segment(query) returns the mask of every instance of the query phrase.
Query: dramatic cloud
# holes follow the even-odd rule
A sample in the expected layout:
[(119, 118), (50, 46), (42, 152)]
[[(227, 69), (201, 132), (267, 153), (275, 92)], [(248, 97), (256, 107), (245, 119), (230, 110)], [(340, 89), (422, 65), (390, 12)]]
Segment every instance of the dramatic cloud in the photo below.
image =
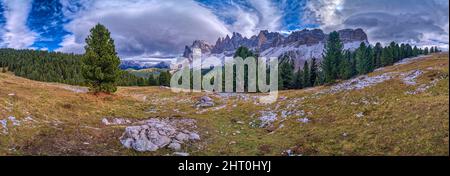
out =
[(3, 5), (3, 15), (5, 19), (5, 23), (1, 32), (1, 36), (2, 40), (0, 46), (4, 47), (13, 48), (29, 48), (35, 41), (38, 36), (37, 34), (29, 30), (26, 24), (27, 20), (32, 4), (32, 0), (4, 0), (0, 3)]
[(422, 46), (436, 45), (448, 50), (449, 30), (448, 32), (449, 22), (449, 5), (447, 0), (429, 0), (425, 1), (421, 0), (379, 0), (375, 1), (371, 0), (336, 0), (332, 1), (324, 0), (312, 0), (307, 2), (306, 8), (307, 14), (303, 17), (310, 22), (318, 23), (324, 30), (328, 31), (345, 28), (363, 28), (368, 34), (370, 42), (387, 42), (391, 41), (406, 42)]
[(256, 34), (261, 30), (278, 31), (281, 29), (281, 22), (282, 16), (281, 12), (271, 1), (267, 0), (251, 0), (249, 1), (251, 9), (247, 8), (234, 4), (234, 9), (230, 11), (232, 12), (236, 21), (230, 25), (231, 31), (238, 32), (245, 36), (249, 37)]
[(219, 38), (237, 31), (247, 37), (257, 34), (262, 30), (276, 31), (288, 34), (294, 30), (301, 30), (305, 28), (322, 28), (325, 32), (346, 28), (363, 28), (367, 33), (371, 42), (389, 42), (393, 40), (399, 42), (407, 42), (415, 45), (424, 46), (437, 45), (444, 49), (448, 48), (449, 32), (449, 17), (448, 0), (305, 0), (228, 0), (224, 1), (208, 0), (0, 0), (0, 47), (25, 48), (67, 52), (83, 53), (86, 38), (90, 29), (98, 23), (104, 24), (111, 32), (116, 44), (117, 50), (121, 58), (143, 58), (164, 57), (182, 54), (185, 45), (190, 45), (195, 40), (205, 40), (212, 44)]
[(66, 1), (62, 1), (65, 10), (64, 14), (72, 20), (64, 28), (73, 34), (66, 36), (59, 51), (74, 52), (83, 52), (83, 48), (84, 40), (88, 34), (90, 29), (97, 23), (101, 23), (107, 26), (112, 33), (119, 54), (124, 57), (129, 57), (139, 55), (151, 56), (158, 55), (167, 55), (181, 53), (186, 45), (197, 39), (204, 40), (211, 42), (219, 36), (222, 36), (230, 33), (226, 26), (219, 20), (207, 9), (192, 1), (173, 1), (169, 0), (163, 1), (133, 0), (118, 0), (116, 1), (109, 0), (72, 4)]

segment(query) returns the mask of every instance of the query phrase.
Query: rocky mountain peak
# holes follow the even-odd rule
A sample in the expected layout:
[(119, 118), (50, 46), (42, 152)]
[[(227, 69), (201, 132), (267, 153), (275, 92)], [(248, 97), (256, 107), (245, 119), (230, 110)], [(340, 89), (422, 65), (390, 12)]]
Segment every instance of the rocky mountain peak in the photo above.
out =
[[(295, 31), (289, 35), (285, 36), (277, 32), (271, 32), (267, 30), (262, 30), (256, 35), (249, 37), (251, 38), (243, 37), (239, 32), (233, 32), (231, 38), (228, 34), (223, 38), (219, 38), (213, 46), (204, 41), (196, 41), (190, 46), (187, 45), (183, 56), (189, 58), (192, 54), (192, 48), (196, 47), (201, 49), (204, 54), (217, 54), (232, 55), (237, 48), (244, 46), (254, 51), (261, 53), (270, 49), (284, 47), (288, 46), (298, 48), (302, 46), (308, 47), (326, 43), (328, 36), (320, 29), (303, 29), (305, 30)], [(366, 33), (361, 29), (346, 29), (337, 31), (340, 35), (341, 39), (344, 44), (349, 43), (368, 42)], [(308, 55), (317, 55), (321, 52), (317, 52), (313, 54)]]
[(198, 48), (201, 49), (202, 53), (210, 53), (213, 46), (211, 45), (207, 42), (203, 40), (195, 40), (191, 46), (187, 46), (186, 45), (185, 50), (183, 54), (183, 57), (190, 58), (192, 57), (193, 50), (194, 48)]

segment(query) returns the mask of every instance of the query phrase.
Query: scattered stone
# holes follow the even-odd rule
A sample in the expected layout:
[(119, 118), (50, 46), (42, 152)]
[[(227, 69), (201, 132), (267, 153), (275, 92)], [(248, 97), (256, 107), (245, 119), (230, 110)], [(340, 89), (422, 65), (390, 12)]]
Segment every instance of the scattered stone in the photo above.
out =
[(424, 72), (420, 70), (413, 70), (413, 71), (406, 73), (400, 74), (404, 77), (402, 79), (404, 83), (408, 85), (414, 85), (416, 84), (416, 80), (419, 76), (423, 74)]
[(302, 118), (298, 119), (298, 121), (304, 123), (308, 123), (310, 120), (309, 119), (305, 117), (306, 118)]
[(181, 149), (181, 144), (176, 142), (174, 142), (172, 143), (167, 147), (175, 151), (180, 151)]
[(12, 122), (13, 126), (19, 126), (20, 125), (20, 121), (18, 121), (14, 116), (10, 116), (9, 115), (8, 120)]
[(328, 90), (321, 93), (336, 93), (347, 90), (358, 90), (381, 83), (388, 80), (392, 79), (392, 74), (394, 73), (386, 73), (377, 76), (369, 77), (366, 75), (360, 76), (356, 78), (349, 80), (339, 84), (332, 87)]
[(202, 108), (211, 107), (215, 105), (213, 101), (210, 97), (206, 96), (201, 96), (199, 100), (195, 105), (197, 108)]
[(304, 156), (301, 154), (296, 154), (293, 150), (289, 149), (287, 151), (286, 149), (283, 153), (282, 151), (282, 155), (289, 156)]
[(2, 130), (3, 133), (6, 134), (8, 133), (7, 120), (8, 119), (2, 119), (4, 120), (0, 120), (0, 124), (3, 129)]
[[(134, 150), (143, 152), (146, 151), (155, 151), (159, 149), (167, 146), (170, 148), (178, 148), (174, 143), (178, 143), (178, 144), (187, 142), (191, 140), (200, 140), (200, 136), (195, 132), (191, 131), (196, 128), (196, 121), (192, 119), (161, 119), (154, 118), (144, 121), (138, 122), (139, 126), (130, 126), (126, 128), (124, 133), (120, 139), (120, 142), (127, 148), (134, 149)], [(171, 146), (167, 145), (171, 144)]]
[(189, 156), (190, 154), (189, 153), (179, 152), (174, 152), (173, 155), (176, 156)]
[(11, 93), (9, 94), (7, 95), (9, 96), (15, 96), (15, 93)]
[(190, 132), (189, 139), (190, 140), (201, 140), (200, 135), (199, 135), (196, 133), (192, 132), (191, 134)]
[(233, 145), (236, 144), (236, 141), (230, 141), (229, 145)]
[(421, 56), (409, 58), (402, 59), (401, 61), (394, 64), (394, 66), (406, 64), (410, 63), (414, 61), (426, 58), (428, 57), (422, 55)]
[(422, 84), (415, 89), (416, 90), (410, 91), (405, 92), (405, 94), (413, 95), (417, 94), (422, 93), (435, 86), (436, 86), (436, 84), (442, 79), (436, 79), (427, 84)]
[(109, 126), (110, 125), (122, 125), (131, 124), (132, 122), (131, 120), (119, 118), (113, 118), (109, 120), (107, 119), (109, 118), (103, 118), (102, 121), (102, 123)]
[(263, 128), (271, 126), (273, 122), (275, 122), (277, 119), (277, 114), (273, 112), (269, 111), (262, 111), (261, 113), (261, 117), (259, 117), (259, 122), (260, 120), (259, 127), (262, 128)]
[(157, 113), (157, 109), (153, 108), (151, 108), (147, 110), (146, 113)]
[(71, 86), (64, 86), (61, 88), (77, 93), (85, 93), (89, 92), (89, 89), (85, 87)]
[(240, 124), (246, 124), (242, 121), (238, 121), (235, 123)]
[(178, 141), (182, 142), (185, 141), (189, 139), (189, 135), (188, 135), (184, 133), (177, 133), (179, 134), (175, 137)]
[(360, 112), (354, 115), (359, 118), (360, 118), (364, 117), (364, 113), (362, 112)]

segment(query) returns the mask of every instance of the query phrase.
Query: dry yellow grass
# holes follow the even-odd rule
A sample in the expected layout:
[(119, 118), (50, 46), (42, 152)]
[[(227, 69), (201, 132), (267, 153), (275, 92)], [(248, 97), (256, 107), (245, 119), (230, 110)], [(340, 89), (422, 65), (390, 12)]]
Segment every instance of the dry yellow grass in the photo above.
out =
[[(391, 66), (370, 74), (372, 76), (390, 72), (407, 72), (413, 70), (427, 71), (418, 78), (416, 86), (406, 85), (399, 79), (394, 79), (360, 90), (347, 91), (335, 94), (313, 95), (318, 92), (330, 88), (325, 86), (304, 90), (293, 90), (280, 92), (282, 99), (271, 105), (256, 105), (252, 100), (244, 101), (233, 98), (227, 99), (212, 95), (218, 107), (225, 107), (217, 110), (211, 109), (201, 114), (192, 106), (196, 99), (205, 93), (173, 93), (169, 89), (157, 87), (121, 87), (115, 95), (105, 96), (96, 96), (84, 93), (78, 93), (67, 89), (67, 85), (32, 81), (9, 74), (0, 73), (0, 120), (13, 116), (23, 123), (19, 126), (8, 125), (8, 134), (3, 134), (0, 124), (0, 155), (164, 155), (172, 153), (167, 149), (151, 152), (140, 153), (125, 149), (121, 145), (118, 139), (123, 132), (124, 126), (106, 126), (100, 122), (103, 117), (117, 117), (133, 119), (144, 119), (154, 117), (194, 118), (198, 120), (199, 131), (202, 137), (200, 142), (188, 144), (185, 150), (193, 155), (282, 155), (283, 151), (290, 149), (296, 154), (309, 155), (449, 155), (449, 107), (448, 53), (441, 53), (407, 64)], [(274, 110), (278, 108), (277, 114), (282, 110), (295, 111), (304, 111), (311, 122), (301, 124), (296, 116), (288, 116), (285, 120), (275, 122), (271, 133), (262, 128), (252, 127), (248, 124), (256, 119), (261, 111), (267, 109)], [(439, 79), (436, 84), (423, 93), (412, 95), (404, 93), (414, 89), (421, 84), (427, 84), (435, 79)], [(356, 117), (359, 112), (365, 116), (361, 118)], [(25, 121), (29, 117), (36, 121)], [(236, 123), (241, 120), (244, 124)], [(253, 93), (249, 97), (258, 95)]]

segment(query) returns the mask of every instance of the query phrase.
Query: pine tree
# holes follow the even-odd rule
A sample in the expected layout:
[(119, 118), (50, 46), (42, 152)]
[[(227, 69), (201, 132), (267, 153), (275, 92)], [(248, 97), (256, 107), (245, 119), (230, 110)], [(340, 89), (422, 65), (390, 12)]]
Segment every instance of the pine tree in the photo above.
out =
[(381, 55), (383, 47), (382, 48), (381, 43), (377, 42), (374, 48), (374, 57), (373, 62), (374, 68), (378, 68), (381, 67)]
[(114, 40), (110, 37), (110, 33), (105, 26), (98, 24), (90, 30), (90, 35), (87, 37), (86, 42), (85, 50), (86, 52), (82, 58), (82, 62), (83, 64), (82, 69), (83, 75), (86, 80), (92, 91), (96, 93), (100, 92), (111, 93), (115, 92), (117, 90), (116, 86), (116, 82), (119, 76), (120, 71), (119, 67), (120, 61), (115, 50)]
[(429, 54), (429, 50), (428, 47), (425, 47), (424, 51), (424, 55), (428, 55)]
[(316, 79), (317, 77), (318, 67), (317, 63), (316, 58), (312, 58), (312, 62), (311, 63), (309, 72), (310, 76), (309, 79), (311, 87), (312, 86), (316, 85), (315, 84)]
[(433, 51), (437, 52), (441, 52), (440, 51), (437, 46), (435, 46), (435, 50)]
[(3, 66), (2, 69), (2, 73), (6, 73), (7, 71), (5, 66)]
[(343, 79), (348, 79), (352, 77), (353, 75), (351, 59), (352, 57), (351, 55), (353, 54), (349, 51), (347, 49), (344, 53), (344, 56), (340, 65), (340, 77)]
[(303, 77), (302, 73), (303, 73), (301, 69), (300, 69), (295, 73), (294, 78), (294, 87), (297, 89), (302, 89), (303, 87), (303, 83), (302, 79)]
[(393, 60), (392, 53), (390, 47), (385, 47), (384, 49), (383, 47), (381, 58), (381, 65), (383, 66), (387, 66), (393, 64)]
[(326, 44), (322, 62), (321, 66), (324, 76), (324, 80), (327, 84), (328, 83), (335, 81), (338, 77), (339, 69), (339, 64), (342, 57), (343, 44), (340, 39), (339, 34), (338, 32), (334, 31), (329, 34), (328, 40)]
[(293, 88), (295, 83), (294, 80), (294, 64), (292, 64), (292, 61), (286, 56), (284, 56), (281, 63), (279, 70), (279, 82), (281, 79), (281, 88), (279, 84), (279, 86), (282, 90), (284, 89), (288, 89)]
[[(415, 57), (419, 55), (419, 51), (417, 47), (418, 46), (414, 46), (412, 56)], [(402, 57), (402, 59), (404, 58), (406, 57)]]
[(169, 71), (164, 71), (160, 73), (159, 78), (159, 85), (164, 86), (170, 86), (170, 83), (171, 75)]
[(366, 59), (367, 65), (366, 69), (367, 73), (372, 72), (375, 68), (373, 62), (374, 52), (372, 46), (369, 45), (367, 49), (366, 50)]
[(150, 74), (148, 80), (148, 84), (151, 86), (156, 86), (157, 84), (157, 82), (153, 74)]
[(364, 42), (361, 42), (360, 46), (356, 51), (356, 57), (355, 55), (356, 63), (356, 69), (359, 75), (360, 74), (364, 74), (368, 73), (368, 58), (365, 57), (367, 57), (366, 50), (367, 50), (366, 46)]
[(305, 61), (303, 69), (303, 74), (302, 72), (303, 77), (302, 79), (303, 83), (303, 87), (311, 87), (312, 85), (311, 86), (310, 75), (310, 69), (309, 65), (307, 61)]
[(430, 53), (434, 53), (435, 51), (434, 52), (434, 47), (431, 47), (430, 49)]

